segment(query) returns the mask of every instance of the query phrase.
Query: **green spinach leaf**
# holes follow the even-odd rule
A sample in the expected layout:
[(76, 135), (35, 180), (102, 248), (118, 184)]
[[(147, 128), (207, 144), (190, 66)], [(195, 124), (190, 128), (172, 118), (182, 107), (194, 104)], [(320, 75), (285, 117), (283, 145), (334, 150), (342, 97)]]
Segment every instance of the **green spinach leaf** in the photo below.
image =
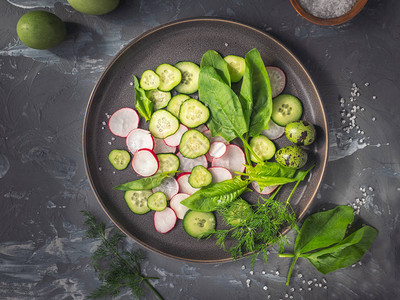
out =
[(213, 136), (223, 136), (228, 142), (237, 137), (242, 138), (243, 134), (247, 132), (246, 123), (243, 114), (242, 107), (237, 95), (234, 92), (224, 81), (213, 67), (207, 66), (201, 68), (199, 78), (199, 99), (209, 107), (211, 114), (210, 122), (208, 124)]
[(135, 100), (135, 107), (138, 112), (141, 116), (145, 118), (146, 121), (150, 120), (151, 117), (153, 112), (153, 103), (146, 95), (145, 91), (140, 87), (139, 82), (136, 76), (133, 76), (134, 80), (134, 84), (135, 94), (134, 98)]
[(347, 267), (359, 261), (372, 244), (376, 237), (378, 232), (375, 228), (366, 225), (361, 228), (350, 235), (342, 241), (329, 248), (308, 254), (300, 255), (306, 258), (322, 273), (325, 274), (341, 268)]
[(231, 86), (231, 81), (227, 62), (223, 59), (219, 53), (214, 50), (208, 50), (202, 57), (201, 64), (200, 62), (200, 67), (203, 68), (207, 66), (209, 66), (213, 67), (224, 82), (229, 86)]
[(156, 174), (152, 176), (148, 177), (141, 178), (137, 180), (125, 183), (114, 187), (113, 189), (116, 190), (126, 191), (131, 190), (150, 190), (160, 185), (162, 180), (170, 175), (176, 173), (174, 172), (166, 172), (164, 173)]
[(249, 136), (253, 137), (259, 135), (263, 129), (267, 129), (272, 111), (272, 102), (270, 81), (263, 61), (259, 52), (257, 49), (252, 49), (245, 55), (246, 67), (240, 92), (240, 99), (244, 113), (245, 118), (249, 129)]
[(223, 181), (202, 189), (196, 192), (189, 197), (180, 202), (186, 206), (190, 209), (195, 211), (208, 212), (217, 210), (217, 209), (226, 205), (238, 198), (241, 194), (247, 190), (248, 180), (243, 180), (239, 177), (235, 177), (232, 179)]

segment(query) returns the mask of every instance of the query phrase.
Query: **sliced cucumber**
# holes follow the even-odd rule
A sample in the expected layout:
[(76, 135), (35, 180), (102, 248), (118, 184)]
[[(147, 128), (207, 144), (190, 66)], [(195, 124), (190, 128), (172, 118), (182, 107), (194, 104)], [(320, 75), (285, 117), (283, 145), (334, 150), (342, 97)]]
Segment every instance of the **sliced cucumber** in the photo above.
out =
[(160, 153), (162, 154), (157, 154), (157, 156), (159, 163), (159, 168), (157, 172), (158, 173), (170, 172), (177, 171), (179, 168), (180, 163), (179, 159), (175, 154), (169, 153)]
[[(250, 144), (251, 147), (258, 157), (262, 159), (263, 161), (271, 159), (275, 154), (276, 150), (276, 147), (274, 143), (264, 135), (260, 135), (257, 137), (255, 137), (251, 139)], [(250, 159), (255, 162), (257, 161), (254, 156), (250, 153)]]
[(212, 183), (212, 175), (204, 166), (198, 165), (192, 169), (192, 170), (190, 175), (188, 179), (189, 184), (194, 188), (199, 188), (207, 186)]
[(178, 130), (179, 126), (179, 122), (177, 118), (169, 112), (161, 109), (154, 112), (150, 120), (149, 125), (149, 130), (155, 138), (165, 138), (173, 134)]
[(120, 150), (114, 149), (109, 153), (108, 158), (113, 167), (118, 170), (124, 170), (129, 164), (131, 160), (130, 154), (126, 151), (124, 150)]
[(153, 194), (147, 199), (147, 205), (149, 209), (156, 211), (160, 211), (164, 210), (167, 206), (167, 199), (166, 195), (162, 192), (157, 192)]
[(169, 64), (162, 64), (157, 67), (155, 72), (160, 78), (160, 83), (158, 89), (162, 91), (169, 91), (171, 90), (181, 82), (182, 76), (181, 71), (177, 68)]
[(180, 109), (179, 116), (180, 122), (190, 128), (194, 128), (200, 125), (205, 123), (209, 118), (210, 114), (209, 110), (204, 104), (199, 101), (195, 99), (190, 99), (183, 102)]
[(210, 147), (210, 142), (208, 138), (198, 131), (194, 129), (190, 129), (183, 134), (179, 147), (179, 150), (182, 155), (187, 158), (196, 158), (203, 155), (207, 153)]
[(237, 226), (244, 225), (245, 221), (249, 217), (253, 214), (253, 210), (250, 204), (246, 201), (240, 198), (236, 200), (231, 204), (226, 212), (225, 218), (229, 225), (233, 226)]
[(157, 89), (160, 83), (160, 79), (158, 75), (152, 70), (147, 70), (143, 72), (143, 73), (140, 80), (140, 87), (144, 89), (144, 90), (148, 90)]
[(168, 104), (167, 109), (170, 112), (175, 116), (178, 118), (179, 116), (179, 114), (182, 103), (191, 98), (188, 95), (178, 94), (171, 98), (171, 99)]
[(299, 120), (301, 117), (303, 112), (303, 108), (301, 103), (299, 99), (294, 96), (287, 94), (282, 94), (273, 99), (273, 107), (271, 117), (273, 121), (277, 124), (281, 126), (285, 126), (290, 123)]
[(200, 67), (196, 64), (192, 62), (184, 61), (181, 62), (179, 62), (174, 66), (177, 68), (181, 71), (182, 77), (181, 82), (175, 88), (178, 93), (188, 94), (192, 94), (198, 91), (198, 84), (200, 69)]
[(152, 195), (152, 191), (151, 190), (147, 190), (135, 191), (130, 190), (125, 192), (124, 197), (127, 204), (131, 211), (135, 213), (136, 214), (144, 214), (150, 211), (150, 208), (148, 207), (147, 203), (148, 197)]
[(240, 81), (243, 77), (245, 70), (246, 65), (245, 60), (243, 57), (241, 57), (233, 55), (229, 55), (223, 58), (227, 62), (229, 74), (230, 74), (231, 82), (236, 82)]
[(193, 237), (198, 239), (205, 238), (215, 231), (216, 223), (215, 215), (211, 212), (204, 212), (188, 211), (185, 215), (183, 219), (183, 227), (187, 234)]
[(169, 92), (165, 92), (158, 89), (151, 89), (153, 90), (146, 91), (146, 95), (153, 103), (154, 110), (157, 110), (163, 108), (167, 106), (171, 98), (171, 93)]

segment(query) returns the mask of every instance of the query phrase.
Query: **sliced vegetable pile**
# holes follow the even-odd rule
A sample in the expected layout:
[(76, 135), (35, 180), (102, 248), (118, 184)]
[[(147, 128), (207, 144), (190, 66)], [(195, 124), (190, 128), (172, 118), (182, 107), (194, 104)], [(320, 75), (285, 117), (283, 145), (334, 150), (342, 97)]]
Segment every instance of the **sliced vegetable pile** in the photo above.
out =
[[(138, 215), (154, 210), (154, 226), (159, 233), (166, 233), (174, 227), (181, 218), (184, 229), (192, 237), (205, 238), (213, 234), (217, 234), (215, 212), (222, 216), (227, 226), (234, 228), (243, 227), (254, 214), (263, 212), (239, 197), (249, 190), (249, 185), (262, 196), (279, 192), (278, 186), (303, 180), (310, 170), (299, 170), (307, 163), (307, 152), (300, 146), (311, 144), (315, 139), (315, 127), (310, 123), (300, 119), (304, 113), (301, 101), (293, 95), (283, 94), (286, 83), (286, 75), (279, 67), (265, 66), (257, 49), (252, 49), (244, 58), (234, 55), (222, 56), (214, 50), (207, 51), (202, 57), (200, 66), (192, 62), (182, 61), (174, 65), (163, 63), (154, 70), (145, 70), (139, 80), (134, 75), (135, 101), (135, 110), (129, 107), (118, 109), (109, 120), (109, 128), (114, 135), (126, 138), (127, 149), (114, 149), (109, 156), (109, 160), (118, 171), (131, 164), (134, 171), (144, 178), (118, 186), (114, 189), (125, 191), (125, 199), (130, 210)], [(284, 136), (294, 144), (277, 150), (273, 141)], [(148, 122), (148, 129), (138, 128), (140, 115)], [(279, 230), (293, 218), (291, 214), (279, 221)], [(234, 256), (240, 255), (241, 251), (231, 251)], [(282, 208), (289, 215), (287, 208)]]

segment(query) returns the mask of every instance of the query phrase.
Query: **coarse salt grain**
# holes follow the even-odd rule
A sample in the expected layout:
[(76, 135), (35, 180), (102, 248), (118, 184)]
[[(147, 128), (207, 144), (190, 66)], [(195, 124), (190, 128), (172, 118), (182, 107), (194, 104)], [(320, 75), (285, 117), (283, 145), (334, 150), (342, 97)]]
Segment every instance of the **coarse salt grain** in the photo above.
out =
[(352, 9), (357, 0), (300, 0), (299, 2), (302, 7), (309, 13), (317, 17), (322, 18), (330, 19), (331, 18), (335, 18), (345, 14)]

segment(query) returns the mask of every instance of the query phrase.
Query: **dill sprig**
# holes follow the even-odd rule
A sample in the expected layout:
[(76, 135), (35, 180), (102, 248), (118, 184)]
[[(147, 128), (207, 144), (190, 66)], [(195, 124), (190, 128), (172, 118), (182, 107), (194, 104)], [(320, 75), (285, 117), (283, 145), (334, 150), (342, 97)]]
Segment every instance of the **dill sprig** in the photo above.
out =
[[(214, 234), (217, 240), (216, 243), (226, 251), (228, 251), (234, 259), (240, 258), (247, 253), (252, 253), (251, 267), (253, 268), (257, 257), (261, 254), (265, 261), (268, 262), (267, 251), (268, 246), (278, 246), (282, 251), (284, 246), (288, 244), (287, 238), (281, 234), (282, 229), (286, 227), (297, 229), (296, 220), (296, 216), (289, 202), (291, 196), (284, 202), (276, 201), (275, 197), (279, 190), (279, 187), (270, 198), (259, 197), (257, 204), (253, 205), (254, 213), (250, 214), (243, 218), (240, 224), (234, 225), (227, 229), (218, 229)], [(229, 205), (218, 210), (218, 212), (226, 223), (232, 215)], [(227, 247), (228, 242), (231, 245)]]
[(121, 249), (120, 244), (124, 237), (120, 232), (112, 231), (106, 235), (105, 224), (97, 222), (96, 218), (86, 211), (81, 211), (87, 218), (84, 224), (88, 227), (85, 236), (89, 238), (100, 239), (101, 243), (94, 252), (91, 258), (92, 264), (98, 275), (99, 280), (102, 281), (102, 285), (91, 293), (88, 298), (98, 298), (108, 296), (114, 297), (120, 294), (122, 288), (129, 288), (133, 294), (138, 298), (144, 296), (144, 292), (143, 283), (155, 294), (158, 299), (163, 299), (162, 297), (150, 283), (148, 279), (159, 279), (156, 277), (146, 277), (141, 274), (140, 262), (145, 258), (143, 254), (140, 250), (132, 251), (128, 251)]

